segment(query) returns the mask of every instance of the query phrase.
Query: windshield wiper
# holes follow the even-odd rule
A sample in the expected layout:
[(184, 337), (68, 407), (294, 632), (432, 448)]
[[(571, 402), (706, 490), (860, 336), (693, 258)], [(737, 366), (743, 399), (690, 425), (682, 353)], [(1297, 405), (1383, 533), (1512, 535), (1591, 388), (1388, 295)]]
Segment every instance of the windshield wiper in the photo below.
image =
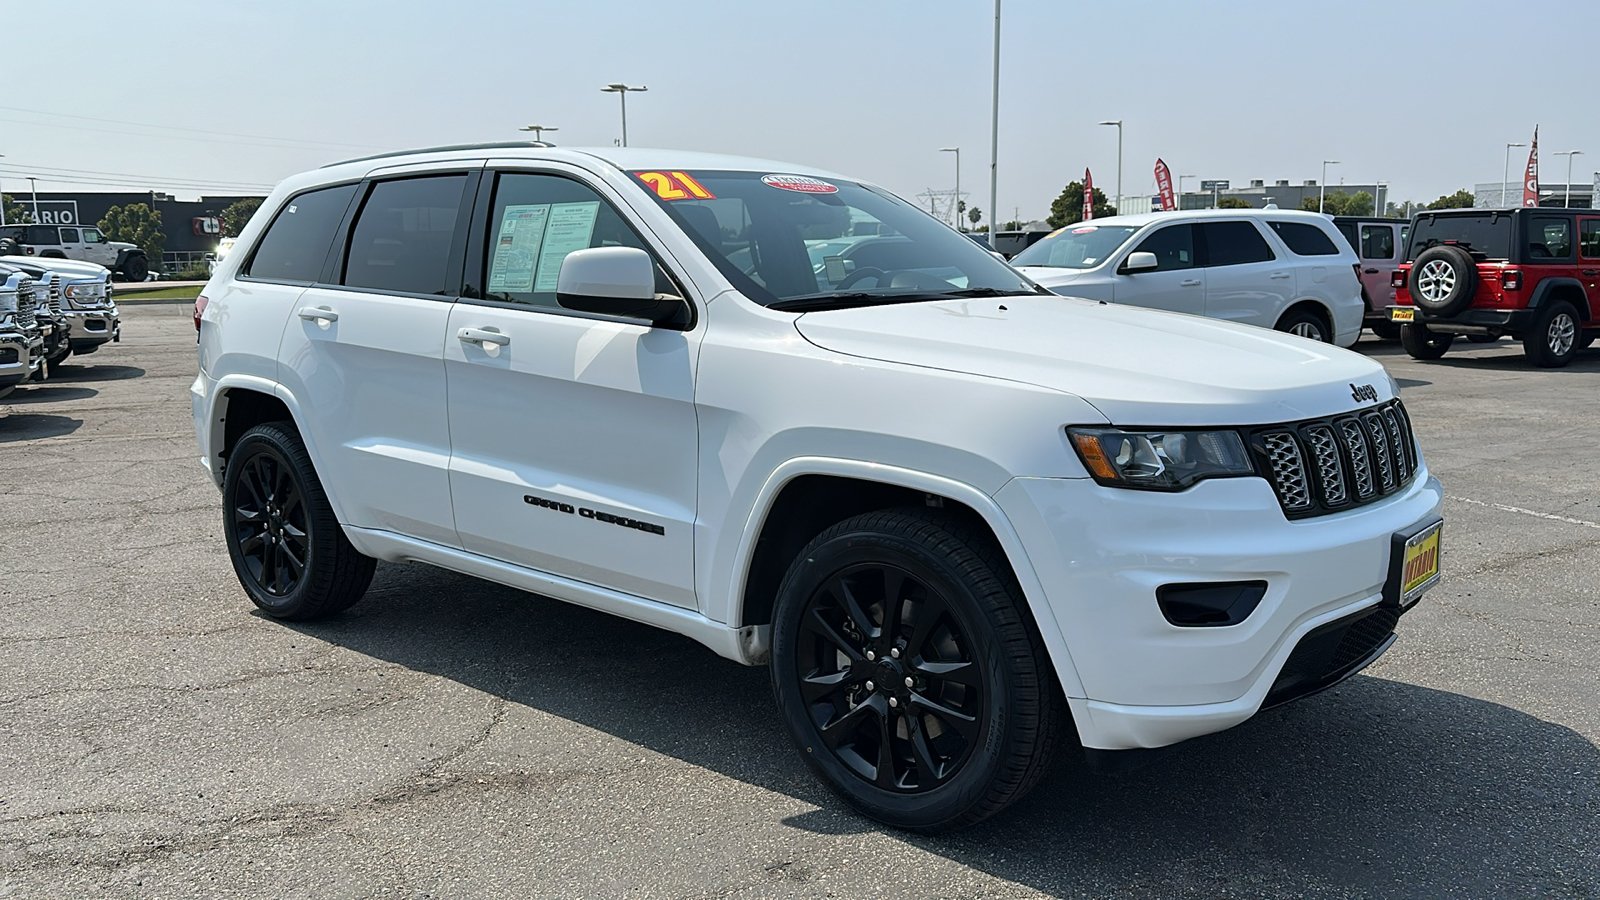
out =
[(939, 292), (941, 296), (960, 298), (981, 298), (1015, 296), (1020, 296), (1032, 293), (1043, 294), (1052, 294), (1049, 290), (1035, 284), (1031, 289), (1020, 286), (1016, 289), (1009, 290), (987, 287), (973, 288)]
[(884, 294), (865, 292), (840, 293), (805, 296), (783, 299), (768, 304), (768, 308), (781, 311), (821, 311), (850, 308), (855, 306), (889, 304), (943, 299), (946, 295), (942, 293), (930, 293)]

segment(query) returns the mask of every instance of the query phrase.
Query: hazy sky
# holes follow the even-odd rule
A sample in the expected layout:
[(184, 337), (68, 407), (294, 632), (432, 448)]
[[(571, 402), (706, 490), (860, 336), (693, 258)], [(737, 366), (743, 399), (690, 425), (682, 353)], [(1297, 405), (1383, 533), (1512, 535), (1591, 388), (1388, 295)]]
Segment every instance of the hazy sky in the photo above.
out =
[[(519, 138), (518, 125), (558, 125), (550, 140), (569, 146), (609, 145), (620, 133), (617, 96), (598, 89), (615, 80), (650, 88), (628, 98), (630, 144), (727, 152), (802, 162), (870, 179), (906, 196), (953, 185), (954, 160), (939, 147), (962, 147), (962, 188), (987, 210), (993, 4), (988, 0), (815, 0), (806, 3), (451, 0), (376, 2), (349, 0), (140, 0), (42, 0), (7, 4), (2, 27), (31, 69), (13, 72), (0, 99), (0, 182), (8, 194), (27, 190), (19, 174), (40, 175), (40, 190), (157, 188), (187, 196), (273, 182), (297, 171), (382, 149)], [(1096, 121), (1125, 119), (1124, 193), (1150, 193), (1158, 154), (1179, 174), (1234, 181), (1318, 178), (1322, 159), (1340, 159), (1328, 182), (1391, 181), (1392, 199), (1424, 199), (1501, 177), (1507, 141), (1527, 141), (1538, 122), (1546, 182), (1563, 181), (1567, 162), (1552, 151), (1579, 149), (1573, 180), (1588, 181), (1600, 166), (1600, 102), (1596, 96), (1600, 1), (1549, 0), (1521, 10), (1508, 3), (1340, 0), (1242, 3), (1004, 0), (998, 197), (1003, 216), (1042, 217), (1062, 187), (1089, 166), (1108, 195), (1116, 189), (1116, 131)], [(59, 170), (75, 170), (130, 186), (68, 184)]]

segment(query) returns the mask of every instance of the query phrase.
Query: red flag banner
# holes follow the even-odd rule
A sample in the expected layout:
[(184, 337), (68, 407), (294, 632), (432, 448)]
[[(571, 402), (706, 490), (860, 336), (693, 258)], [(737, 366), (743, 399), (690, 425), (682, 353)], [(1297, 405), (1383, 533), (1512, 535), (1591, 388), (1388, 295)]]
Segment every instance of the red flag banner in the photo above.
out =
[(1536, 126), (1529, 157), (1523, 181), (1524, 185), (1522, 203), (1523, 207), (1537, 207), (1539, 191), (1538, 160), (1538, 130)]
[(1093, 218), (1093, 192), (1092, 181), (1090, 170), (1086, 168), (1084, 180), (1083, 209), (1082, 219), (1089, 220)]
[(1174, 211), (1177, 207), (1169, 168), (1159, 157), (1155, 165), (1155, 176), (1158, 188), (1162, 211)]

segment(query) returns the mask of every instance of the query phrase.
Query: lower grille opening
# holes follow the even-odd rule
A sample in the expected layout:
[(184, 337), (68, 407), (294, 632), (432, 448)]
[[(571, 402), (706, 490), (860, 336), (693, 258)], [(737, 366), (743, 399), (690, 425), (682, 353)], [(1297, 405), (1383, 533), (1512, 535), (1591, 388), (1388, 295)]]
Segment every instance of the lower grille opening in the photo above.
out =
[(1158, 604), (1164, 616), (1171, 624), (1184, 627), (1217, 627), (1233, 625), (1244, 621), (1256, 608), (1266, 592), (1268, 582), (1256, 581), (1168, 584), (1156, 589)]
[(1400, 617), (1400, 611), (1391, 607), (1374, 606), (1317, 628), (1305, 635), (1294, 649), (1264, 700), (1263, 709), (1303, 697), (1329, 687), (1356, 671), (1390, 640)]

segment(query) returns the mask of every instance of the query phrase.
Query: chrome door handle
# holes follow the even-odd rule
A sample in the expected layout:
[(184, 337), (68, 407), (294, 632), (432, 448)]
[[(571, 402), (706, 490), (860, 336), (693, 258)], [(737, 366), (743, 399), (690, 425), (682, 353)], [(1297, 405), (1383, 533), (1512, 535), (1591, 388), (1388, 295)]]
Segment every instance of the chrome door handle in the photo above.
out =
[(1199, 286), (1202, 282), (1197, 279), (1192, 279), (1188, 280), (1180, 281), (1180, 286)]
[(1285, 279), (1291, 277), (1292, 273), (1284, 272), (1274, 272), (1276, 273), (1271, 273), (1270, 278), (1275, 279)]
[(321, 320), (331, 322), (337, 321), (339, 317), (337, 312), (327, 307), (304, 307), (297, 310), (297, 315), (304, 320), (313, 321)]
[(462, 342), (484, 344), (494, 344), (500, 346), (507, 346), (511, 341), (510, 336), (497, 331), (464, 327), (458, 330), (457, 336)]

